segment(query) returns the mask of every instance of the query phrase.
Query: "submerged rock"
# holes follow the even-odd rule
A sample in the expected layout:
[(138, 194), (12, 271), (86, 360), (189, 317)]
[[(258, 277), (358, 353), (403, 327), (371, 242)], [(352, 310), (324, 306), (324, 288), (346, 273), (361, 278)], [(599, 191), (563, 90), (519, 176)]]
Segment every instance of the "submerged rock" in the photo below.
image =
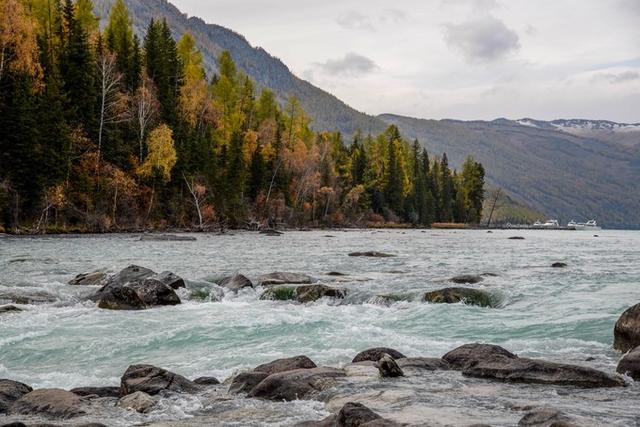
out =
[(258, 286), (270, 286), (284, 284), (310, 284), (314, 281), (311, 277), (305, 274), (288, 272), (274, 272), (269, 274), (261, 275), (258, 279)]
[(214, 377), (204, 376), (205, 377), (200, 377), (193, 380), (193, 383), (203, 386), (209, 386), (218, 385), (221, 383), (218, 379)]
[(347, 274), (335, 271), (331, 271), (331, 272), (326, 273), (326, 275), (331, 276), (337, 277), (341, 277), (348, 276)]
[(197, 241), (197, 238), (193, 236), (180, 235), (162, 234), (145, 234), (140, 237), (140, 241)]
[(103, 272), (97, 271), (96, 272), (86, 273), (76, 275), (73, 279), (68, 282), (69, 285), (76, 286), (103, 286), (107, 278), (107, 274)]
[(24, 310), (20, 308), (13, 305), (3, 305), (5, 306), (0, 306), (0, 314), (11, 313), (15, 313), (24, 311)]
[(320, 367), (308, 369), (299, 369), (277, 373), (270, 375), (253, 388), (246, 397), (261, 398), (276, 401), (289, 401), (308, 398), (312, 394), (323, 390), (335, 384), (335, 379), (346, 376), (345, 371), (340, 369)]
[(31, 392), (14, 402), (10, 409), (10, 413), (16, 415), (44, 416), (46, 417), (67, 419), (86, 414), (82, 407), (82, 402), (79, 396), (73, 393), (60, 389), (39, 389)]
[(521, 358), (498, 346), (478, 344), (467, 344), (446, 354), (443, 358), (452, 368), (462, 370), (462, 375), (479, 378), (486, 378), (510, 382), (549, 384), (573, 386), (587, 388), (612, 387), (624, 386), (624, 382), (621, 378), (613, 377), (603, 372), (590, 368), (575, 365), (563, 364), (541, 360), (525, 358)]
[(200, 387), (191, 381), (182, 376), (154, 366), (140, 364), (142, 365), (131, 365), (121, 377), (120, 396), (124, 396), (138, 391), (142, 391), (152, 396), (157, 394), (164, 390), (179, 393), (195, 393), (200, 391)]
[(383, 418), (362, 404), (355, 402), (347, 402), (340, 410), (337, 414), (332, 415), (320, 421), (310, 421), (296, 424), (296, 427), (386, 427), (394, 427), (399, 425), (392, 421)]
[(4, 291), (0, 291), (0, 303), (8, 303), (24, 305), (53, 303), (57, 300), (56, 296), (47, 292), (41, 291), (16, 288), (12, 288)]
[(120, 388), (116, 386), (111, 387), (81, 387), (75, 388), (70, 390), (70, 392), (83, 397), (89, 396), (106, 397), (119, 397), (120, 392)]
[(240, 393), (248, 393), (257, 385), (262, 381), (270, 375), (263, 372), (248, 371), (250, 372), (243, 372), (235, 376), (232, 380), (229, 389), (229, 393), (235, 394)]
[(157, 403), (156, 399), (148, 394), (141, 391), (138, 391), (122, 397), (117, 403), (117, 406), (128, 410), (132, 410), (141, 413), (146, 413), (150, 411)]
[(563, 262), (555, 262), (550, 266), (553, 268), (565, 268), (569, 265)]
[(381, 252), (373, 251), (366, 251), (364, 252), (353, 252), (348, 254), (348, 256), (353, 257), (365, 257), (384, 258), (395, 257), (396, 255)]
[(521, 236), (513, 236), (508, 238), (510, 240), (525, 240), (525, 238)]
[(33, 390), (30, 386), (19, 382), (6, 379), (0, 379), (0, 414), (6, 413), (12, 404)]
[(181, 303), (180, 299), (173, 289), (156, 279), (146, 279), (142, 281), (131, 282), (119, 287), (113, 287), (102, 293), (98, 301), (98, 308), (116, 310), (134, 310), (145, 309), (159, 306), (176, 305)]
[(278, 286), (267, 289), (261, 296), (261, 300), (281, 300), (279, 301), (294, 300), (303, 303), (308, 303), (313, 302), (325, 297), (340, 299), (343, 299), (346, 295), (346, 290), (334, 288), (326, 285), (304, 285), (291, 287), (283, 286)]
[(386, 378), (390, 378), (404, 376), (404, 372), (402, 370), (391, 356), (385, 353), (377, 362), (377, 366), (381, 377)]
[(241, 274), (234, 274), (236, 275), (226, 277), (220, 280), (218, 284), (219, 286), (224, 287), (230, 290), (235, 291), (248, 287), (253, 287), (253, 284), (248, 278)]
[(356, 363), (366, 361), (372, 361), (377, 362), (386, 354), (390, 356), (394, 359), (402, 359), (407, 357), (395, 349), (384, 347), (377, 347), (375, 348), (367, 349), (357, 354), (352, 361), (352, 363)]
[(484, 307), (497, 307), (498, 303), (491, 294), (486, 291), (468, 288), (458, 287), (453, 287), (427, 292), (424, 296), (423, 300), (432, 303), (445, 303), (449, 304), (462, 302), (466, 304)]
[(640, 345), (640, 304), (636, 304), (625, 311), (616, 322), (614, 329), (614, 342), (613, 347), (619, 351), (626, 352)]
[(299, 369), (307, 369), (316, 368), (317, 366), (311, 359), (304, 355), (294, 356), (294, 357), (278, 359), (271, 362), (260, 365), (254, 368), (254, 372), (260, 372), (269, 375), (276, 373)]
[(453, 277), (448, 281), (450, 281), (457, 284), (476, 284), (481, 282), (485, 279), (480, 275), (474, 275), (466, 274), (464, 275), (460, 275)]
[(518, 424), (521, 427), (577, 427), (580, 425), (575, 423), (567, 416), (557, 409), (541, 407), (531, 409), (522, 417)]
[(640, 345), (623, 357), (620, 361), (617, 367), (616, 371), (621, 374), (627, 375), (637, 381), (640, 380)]

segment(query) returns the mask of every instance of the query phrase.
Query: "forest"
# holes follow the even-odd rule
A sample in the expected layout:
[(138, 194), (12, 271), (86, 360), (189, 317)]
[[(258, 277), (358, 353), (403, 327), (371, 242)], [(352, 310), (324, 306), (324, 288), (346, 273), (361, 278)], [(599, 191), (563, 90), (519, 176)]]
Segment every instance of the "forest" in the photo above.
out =
[(280, 106), (273, 91), (258, 86), (239, 70), (228, 51), (220, 54), (217, 72), (208, 76), (194, 38), (188, 33), (176, 40), (166, 21), (152, 19), (142, 40), (135, 35), (125, 3), (117, 0), (103, 29), (89, 0), (0, 0), (0, 232), (25, 233), (68, 232), (110, 232), (159, 229), (209, 230), (218, 228), (375, 226), (401, 224), (424, 228), (436, 223), (478, 224), (482, 216), (485, 171), (482, 165), (469, 156), (458, 172), (449, 166), (446, 154), (432, 156), (416, 141), (406, 141), (395, 125), (378, 135), (357, 133), (346, 142), (340, 132), (314, 130), (308, 116), (293, 96)]

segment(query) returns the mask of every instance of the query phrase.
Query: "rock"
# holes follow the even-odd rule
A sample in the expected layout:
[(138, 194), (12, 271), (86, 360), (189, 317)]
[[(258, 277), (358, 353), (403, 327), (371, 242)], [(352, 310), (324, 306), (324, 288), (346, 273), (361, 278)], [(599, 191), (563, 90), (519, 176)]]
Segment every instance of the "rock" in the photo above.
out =
[(25, 290), (16, 288), (0, 291), (0, 303), (8, 303), (24, 305), (54, 303), (58, 298), (54, 295), (44, 291), (30, 290)]
[(348, 275), (340, 272), (332, 271), (325, 274), (329, 276), (333, 276), (340, 277), (346, 276)]
[(263, 275), (258, 278), (258, 286), (268, 286), (284, 284), (310, 284), (314, 281), (311, 277), (305, 274), (298, 273), (284, 272), (275, 272)]
[(462, 369), (462, 375), (479, 378), (486, 378), (510, 382), (562, 385), (590, 388), (624, 386), (624, 381), (620, 378), (613, 377), (603, 372), (590, 368), (574, 365), (563, 364), (528, 358), (521, 358), (498, 346), (482, 344), (467, 344), (448, 353), (442, 358), (454, 369)]
[(378, 361), (378, 369), (381, 377), (386, 378), (390, 378), (404, 376), (404, 373), (393, 358), (389, 355), (385, 353)]
[(356, 363), (364, 361), (372, 361), (377, 362), (382, 356), (386, 354), (390, 356), (396, 360), (406, 358), (403, 354), (396, 350), (390, 348), (384, 347), (378, 347), (365, 350), (357, 354), (352, 361), (352, 363)]
[(164, 271), (164, 272), (153, 275), (148, 278), (154, 279), (159, 281), (168, 286), (172, 289), (176, 290), (180, 288), (184, 288), (186, 287), (185, 283), (183, 279), (172, 272)]
[(636, 304), (625, 311), (617, 321), (614, 328), (614, 348), (623, 352), (626, 352), (640, 345), (640, 304)]
[(87, 396), (108, 397), (119, 397), (120, 393), (120, 388), (116, 386), (112, 387), (81, 387), (75, 388), (70, 390), (70, 392), (83, 397)]
[(525, 238), (521, 236), (513, 236), (508, 238), (510, 240), (525, 240)]
[(276, 230), (261, 230), (259, 233), (263, 235), (275, 237), (285, 234)]
[(140, 413), (146, 413), (150, 411), (157, 403), (156, 399), (148, 394), (141, 391), (138, 391), (131, 394), (124, 396), (117, 401), (117, 406), (121, 407), (128, 410), (133, 410)]
[(551, 265), (552, 268), (566, 268), (568, 265), (566, 263), (562, 262), (556, 262)]
[(13, 305), (3, 305), (5, 306), (0, 306), (0, 314), (11, 313), (15, 313), (24, 311), (24, 310), (20, 308)]
[(140, 237), (140, 241), (197, 241), (197, 237), (182, 235), (160, 234), (145, 234)]
[(462, 275), (456, 276), (450, 279), (449, 280), (454, 283), (459, 284), (476, 284), (481, 282), (485, 279), (481, 276), (479, 275), (475, 275), (465, 274), (467, 275)]
[(617, 367), (616, 371), (621, 374), (627, 375), (637, 381), (640, 380), (640, 345), (623, 357), (620, 361)]
[(535, 408), (529, 410), (518, 423), (518, 426), (525, 427), (579, 427), (570, 418), (558, 410), (551, 408)]
[(481, 290), (459, 287), (452, 287), (428, 292), (424, 296), (423, 300), (432, 303), (445, 303), (449, 304), (462, 302), (469, 305), (475, 305), (483, 307), (497, 307), (498, 303), (488, 292)]
[(399, 425), (392, 421), (383, 418), (362, 404), (354, 402), (347, 402), (338, 413), (319, 421), (314, 421), (299, 423), (295, 427), (392, 427)]
[(308, 398), (312, 393), (321, 391), (335, 384), (336, 378), (345, 377), (347, 373), (343, 370), (331, 368), (320, 367), (309, 369), (300, 369), (277, 373), (270, 375), (253, 388), (246, 397), (261, 398), (276, 401), (289, 401)]
[(396, 360), (399, 367), (404, 370), (406, 369), (425, 370), (431, 371), (440, 370), (450, 370), (449, 364), (441, 359), (437, 358), (425, 358), (419, 357), (417, 358), (404, 358)]
[(98, 302), (98, 308), (116, 310), (130, 310), (145, 309), (158, 306), (176, 305), (181, 303), (180, 299), (173, 289), (158, 280), (149, 278), (142, 281), (131, 282), (119, 287), (114, 287), (103, 293)]
[(348, 254), (348, 256), (353, 257), (369, 257), (382, 258), (395, 257), (396, 255), (381, 252), (373, 251), (366, 251), (364, 252), (353, 252)]
[(223, 278), (218, 284), (220, 286), (237, 292), (239, 290), (248, 287), (253, 287), (253, 283), (249, 279), (243, 275), (239, 274), (235, 274), (235, 275)]
[(346, 291), (341, 289), (333, 288), (326, 285), (305, 285), (292, 287), (284, 286), (277, 286), (267, 289), (261, 296), (261, 300), (279, 300), (283, 301), (290, 300), (294, 300), (303, 303), (308, 303), (313, 302), (325, 297), (343, 299), (346, 295)]
[(193, 383), (203, 386), (207, 386), (218, 385), (220, 384), (220, 382), (217, 378), (213, 377), (209, 377), (205, 376), (206, 377), (200, 377), (193, 380)]
[(164, 390), (179, 393), (195, 393), (200, 391), (200, 387), (182, 376), (160, 368), (149, 365), (131, 365), (121, 377), (120, 396), (124, 396), (138, 391), (142, 391), (152, 396), (157, 394)]
[(19, 382), (6, 379), (0, 379), (0, 414), (6, 413), (13, 402), (18, 400), (33, 390), (30, 386)]
[(79, 396), (73, 393), (60, 389), (37, 389), (25, 395), (14, 403), (11, 407), (9, 413), (15, 415), (36, 415), (54, 418), (59, 418), (66, 419), (84, 415), (85, 411), (82, 408), (82, 402)]
[(229, 388), (229, 393), (235, 394), (240, 393), (248, 393), (257, 385), (262, 381), (270, 375), (263, 372), (256, 372), (252, 371), (250, 372), (244, 372), (239, 374), (234, 377)]
[(73, 279), (68, 282), (69, 285), (76, 286), (99, 286), (103, 285), (107, 278), (107, 274), (103, 272), (97, 271), (96, 272), (86, 273), (76, 275)]
[(260, 372), (269, 375), (276, 373), (299, 369), (307, 369), (316, 368), (317, 366), (311, 359), (303, 355), (286, 358), (278, 359), (268, 363), (260, 365), (254, 368), (254, 372)]
[(106, 283), (103, 288), (107, 288), (113, 286), (119, 285), (123, 285), (130, 282), (143, 280), (154, 275), (155, 272), (147, 268), (135, 265), (130, 265), (116, 274), (109, 277)]

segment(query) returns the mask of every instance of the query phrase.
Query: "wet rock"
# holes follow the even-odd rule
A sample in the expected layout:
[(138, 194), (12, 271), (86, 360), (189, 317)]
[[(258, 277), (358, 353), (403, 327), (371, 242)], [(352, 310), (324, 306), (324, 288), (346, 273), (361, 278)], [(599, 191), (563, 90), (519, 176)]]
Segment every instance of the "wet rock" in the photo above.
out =
[(108, 287), (123, 285), (130, 282), (143, 280), (154, 275), (155, 272), (147, 268), (135, 265), (130, 265), (122, 270), (116, 274), (111, 276), (107, 279), (107, 283), (104, 285), (103, 289), (110, 288)]
[(239, 274), (234, 274), (236, 275), (226, 277), (220, 280), (218, 284), (219, 286), (224, 287), (230, 290), (235, 291), (248, 287), (253, 287), (253, 283), (249, 279), (243, 275)]
[(640, 304), (636, 304), (625, 311), (617, 321), (614, 328), (614, 348), (623, 352), (626, 352), (640, 345)]
[(191, 381), (182, 376), (160, 368), (149, 365), (131, 365), (121, 377), (120, 396), (124, 396), (138, 391), (142, 391), (152, 396), (157, 394), (164, 390), (179, 393), (195, 393), (200, 391), (200, 387)]
[(146, 413), (150, 411), (157, 403), (156, 399), (148, 394), (141, 391), (138, 391), (122, 397), (117, 403), (117, 406), (128, 410), (132, 410), (141, 413)]
[(452, 287), (428, 292), (424, 296), (423, 300), (432, 303), (445, 303), (449, 304), (462, 302), (469, 305), (475, 305), (483, 307), (498, 307), (498, 302), (492, 295), (485, 291), (476, 289), (457, 287)]
[(248, 393), (257, 385), (262, 381), (270, 375), (263, 372), (256, 372), (252, 371), (250, 372), (243, 372), (235, 376), (232, 381), (229, 388), (229, 393), (235, 394), (242, 393)]
[(558, 410), (551, 408), (535, 408), (530, 410), (522, 417), (517, 426), (526, 427), (579, 427), (570, 418)]
[(103, 286), (107, 278), (107, 274), (103, 272), (97, 271), (98, 272), (85, 273), (76, 275), (73, 279), (68, 282), (69, 285), (76, 286)]
[(389, 355), (385, 353), (378, 361), (378, 369), (381, 377), (386, 378), (390, 378), (404, 376), (404, 373), (393, 358)]
[(119, 397), (120, 389), (119, 387), (80, 387), (69, 390), (70, 392), (83, 397), (89, 396), (106, 397)]
[(258, 278), (258, 286), (270, 286), (284, 284), (310, 284), (314, 281), (311, 277), (305, 274), (298, 273), (284, 272), (275, 272), (263, 275)]
[(280, 236), (284, 234), (283, 232), (280, 232), (276, 230), (261, 230), (259, 233), (263, 235), (277, 237), (275, 236)]
[(419, 357), (417, 358), (404, 358), (396, 360), (398, 366), (404, 370), (406, 369), (425, 370), (429, 371), (442, 370), (446, 370), (450, 369), (449, 365), (441, 359), (437, 358), (425, 358)]
[(319, 367), (310, 369), (300, 369), (277, 373), (270, 375), (262, 381), (250, 391), (247, 397), (260, 398), (276, 401), (289, 401), (307, 398), (315, 392), (319, 392), (335, 384), (336, 379), (342, 377), (346, 377), (345, 370), (331, 368)]
[(14, 288), (0, 291), (0, 304), (7, 303), (24, 305), (41, 304), (52, 303), (58, 300), (56, 296), (44, 291), (31, 290), (25, 289)]
[(467, 274), (463, 275), (459, 275), (449, 279), (452, 282), (458, 284), (476, 284), (481, 282), (485, 279), (480, 275), (474, 275)]
[(140, 241), (197, 241), (197, 237), (182, 235), (160, 234), (145, 234), (140, 237)]
[(341, 277), (348, 276), (347, 274), (335, 271), (331, 271), (331, 272), (326, 273), (326, 275), (331, 276), (337, 277)]
[(640, 380), (640, 345), (623, 357), (620, 361), (617, 367), (616, 371), (622, 374), (627, 375), (637, 381)]
[(493, 379), (508, 382), (531, 383), (562, 385), (590, 388), (623, 386), (624, 382), (621, 378), (613, 377), (603, 372), (590, 368), (574, 365), (563, 364), (541, 360), (525, 358), (521, 358), (498, 346), (482, 344), (469, 344), (460, 347), (446, 354), (443, 358), (453, 369), (461, 369), (463, 375), (472, 377)]
[(525, 238), (521, 236), (513, 236), (508, 238), (510, 240), (525, 240)]
[(283, 301), (290, 300), (294, 300), (303, 303), (308, 303), (313, 302), (325, 297), (340, 299), (343, 299), (346, 295), (346, 291), (341, 289), (330, 287), (326, 285), (305, 285), (301, 286), (290, 287), (284, 286), (278, 286), (267, 289), (261, 296), (261, 300), (279, 300)]
[(347, 402), (338, 413), (319, 421), (310, 421), (296, 424), (296, 427), (395, 427), (400, 425), (396, 423), (383, 418), (362, 404), (355, 402)]
[(403, 354), (396, 350), (391, 348), (383, 347), (378, 347), (365, 350), (357, 354), (352, 361), (352, 363), (356, 363), (366, 361), (372, 361), (376, 362), (382, 358), (386, 354), (390, 356), (396, 360), (406, 358)]
[(347, 254), (351, 257), (365, 257), (384, 258), (395, 257), (396, 255), (381, 252), (373, 251), (367, 251), (363, 252), (354, 252)]
[(0, 316), (1, 314), (10, 313), (15, 313), (24, 311), (24, 310), (20, 308), (13, 305), (3, 305), (5, 306), (0, 306)]
[(260, 372), (269, 375), (276, 373), (299, 369), (307, 369), (316, 368), (317, 366), (311, 359), (304, 355), (294, 356), (294, 357), (278, 359), (268, 363), (260, 365), (254, 368), (254, 372)]
[(377, 295), (373, 297), (368, 300), (369, 303), (381, 305), (390, 306), (396, 303), (404, 301), (411, 301), (412, 297), (411, 295), (386, 294), (384, 295)]
[(82, 408), (82, 402), (79, 396), (73, 393), (59, 389), (37, 389), (25, 395), (14, 403), (9, 410), (10, 414), (17, 415), (43, 416), (53, 418), (58, 418), (67, 419), (83, 415), (86, 413)]
[(153, 275), (148, 278), (154, 279), (159, 281), (168, 286), (172, 289), (176, 290), (180, 288), (184, 288), (186, 287), (185, 283), (183, 279), (172, 272), (164, 271), (164, 272)]
[(142, 281), (131, 282), (119, 287), (113, 287), (101, 295), (98, 301), (98, 307), (103, 309), (120, 310), (134, 310), (145, 309), (159, 306), (176, 305), (181, 303), (180, 299), (173, 289), (156, 279), (146, 279)]
[(13, 402), (18, 400), (33, 390), (30, 386), (19, 382), (6, 379), (0, 379), (0, 414), (6, 413)]
[(553, 268), (566, 268), (568, 265), (566, 263), (562, 262), (555, 262), (550, 266)]
[(203, 386), (208, 386), (219, 385), (220, 383), (221, 382), (217, 379), (218, 378), (205, 376), (206, 377), (200, 377), (193, 380), (193, 383)]

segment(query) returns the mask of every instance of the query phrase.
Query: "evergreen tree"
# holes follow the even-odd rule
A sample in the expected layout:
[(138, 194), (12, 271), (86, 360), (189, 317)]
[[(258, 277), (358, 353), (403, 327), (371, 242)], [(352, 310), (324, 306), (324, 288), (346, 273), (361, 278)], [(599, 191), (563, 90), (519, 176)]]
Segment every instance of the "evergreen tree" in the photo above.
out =
[(447, 222), (451, 222), (453, 219), (453, 184), (451, 176), (451, 172), (448, 165), (448, 159), (446, 153), (443, 154), (440, 164), (440, 174), (439, 181), (441, 202), (440, 202), (442, 221)]
[(397, 145), (401, 139), (398, 128), (393, 124), (386, 132), (388, 140), (388, 147), (384, 193), (386, 203), (390, 209), (396, 213), (400, 212), (403, 206), (403, 187), (398, 149)]
[(133, 91), (136, 89), (140, 74), (140, 59), (139, 46), (136, 46), (136, 41), (134, 37), (128, 10), (123, 0), (117, 0), (111, 9), (108, 23), (105, 29), (105, 36), (109, 49), (116, 54), (118, 67), (119, 71), (125, 76), (125, 80), (128, 90)]

